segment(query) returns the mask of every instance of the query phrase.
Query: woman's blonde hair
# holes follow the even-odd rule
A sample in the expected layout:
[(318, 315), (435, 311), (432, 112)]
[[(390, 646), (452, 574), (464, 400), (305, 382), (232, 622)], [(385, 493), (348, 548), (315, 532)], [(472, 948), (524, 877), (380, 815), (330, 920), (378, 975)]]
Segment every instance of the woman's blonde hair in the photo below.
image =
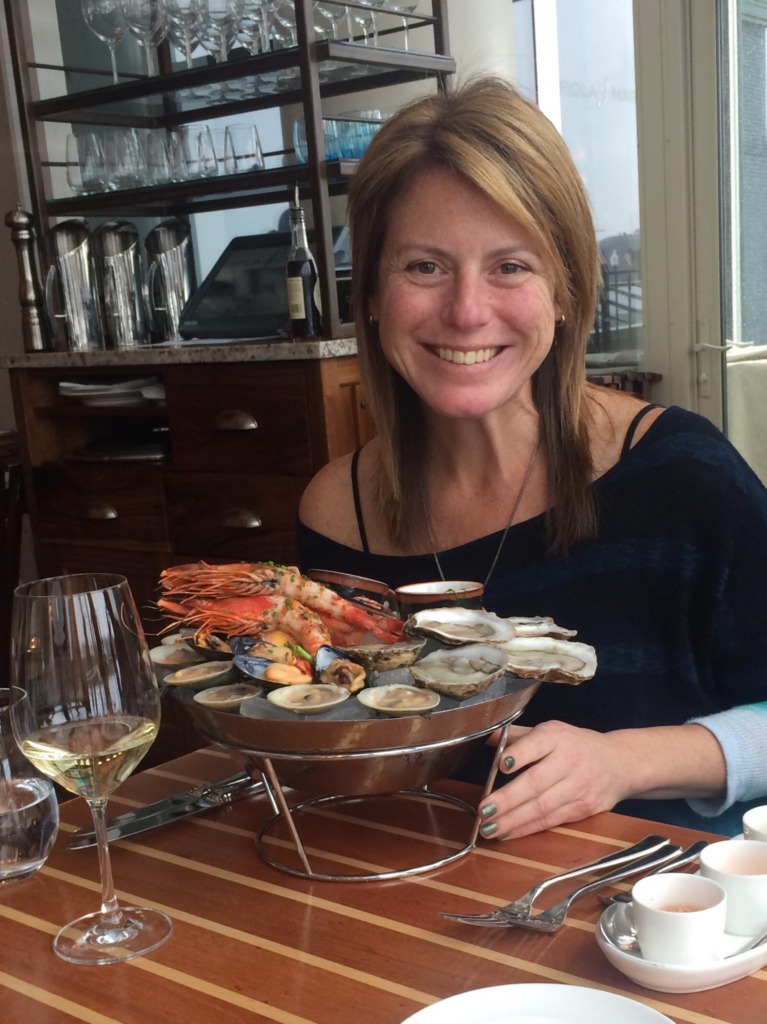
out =
[(473, 185), (532, 236), (552, 269), (555, 306), (566, 319), (557, 329), (553, 346), (532, 380), (533, 397), (540, 417), (541, 439), (547, 453), (549, 498), (553, 508), (547, 513), (550, 551), (560, 554), (595, 532), (595, 513), (591, 488), (592, 467), (586, 419), (585, 349), (595, 313), (600, 264), (588, 197), (577, 169), (561, 136), (540, 110), (499, 77), (482, 77), (454, 90), (427, 97), (405, 106), (380, 129), (355, 171), (349, 191), (349, 214), (352, 239), (353, 298), (363, 389), (377, 427), (382, 463), (378, 498), (392, 538), (406, 551), (414, 551), (423, 539), (423, 514), (418, 490), (411, 482), (423, 478), (422, 416), (419, 398), (387, 362), (369, 313), (378, 285), (379, 264), (391, 208), (417, 173), (432, 166), (446, 168)]

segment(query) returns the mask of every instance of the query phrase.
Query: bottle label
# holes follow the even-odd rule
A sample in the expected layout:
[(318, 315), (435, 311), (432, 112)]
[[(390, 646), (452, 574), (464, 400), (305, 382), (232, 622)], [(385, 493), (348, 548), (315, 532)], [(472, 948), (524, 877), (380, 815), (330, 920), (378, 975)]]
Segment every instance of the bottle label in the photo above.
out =
[(289, 309), (289, 316), (291, 320), (302, 320), (306, 318), (306, 309), (305, 305), (303, 280), (301, 278), (287, 277), (287, 289)]

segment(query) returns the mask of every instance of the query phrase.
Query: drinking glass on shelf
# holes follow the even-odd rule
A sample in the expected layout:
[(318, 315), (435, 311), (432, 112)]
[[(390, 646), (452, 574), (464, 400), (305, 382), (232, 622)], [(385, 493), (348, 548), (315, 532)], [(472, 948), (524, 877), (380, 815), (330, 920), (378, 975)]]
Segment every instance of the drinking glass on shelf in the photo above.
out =
[(184, 53), (188, 69), (192, 67), (192, 52), (199, 42), (208, 20), (208, 0), (164, 0), (168, 37), (175, 46)]
[(130, 959), (156, 949), (172, 932), (172, 921), (159, 910), (117, 904), (111, 870), (106, 825), (106, 808), (109, 795), (130, 775), (155, 739), (160, 719), (160, 695), (139, 617), (126, 579), (118, 575), (93, 573), (50, 578), (21, 585), (14, 591), (11, 651), (15, 682), (26, 694), (10, 707), (14, 734), (23, 754), (43, 773), (73, 793), (83, 796), (91, 808), (97, 839), (102, 885), (101, 909), (80, 918), (61, 929), (54, 940), (54, 952), (71, 963), (104, 964)]
[(81, 10), (87, 26), (102, 42), (106, 43), (109, 48), (114, 83), (118, 83), (118, 76), (115, 53), (115, 48), (122, 38), (126, 27), (126, 22), (121, 0), (81, 0)]
[[(313, 6), (314, 10), (321, 18), (325, 18), (330, 23), (332, 38), (338, 39), (338, 25), (343, 19), (347, 18), (348, 10), (345, 5), (339, 4), (321, 4), (319, 0), (315, 0)], [(314, 27), (317, 28), (316, 22)]]
[(152, 76), (158, 74), (158, 68), (155, 49), (166, 36), (167, 32), (167, 25), (166, 12), (163, 0), (120, 0), (129, 30), (136, 38), (141, 46), (145, 48), (148, 75)]
[(185, 160), (187, 178), (211, 177), (217, 175), (218, 171), (217, 159), (211, 132), (207, 126), (196, 126), (177, 129)]
[(264, 163), (258, 132), (255, 125), (239, 124), (226, 126), (225, 135), (225, 174), (241, 173), (263, 169)]
[(252, 56), (269, 50), (268, 26), (268, 12), (266, 8), (267, 0), (244, 0), (243, 13), (237, 38), (246, 48)]
[(83, 195), (104, 191), (107, 187), (107, 181), (103, 143), (100, 136), (93, 132), (68, 135), (66, 142), (66, 175), (69, 186), (76, 195)]
[(145, 156), (148, 184), (164, 184), (173, 180), (170, 142), (168, 133), (164, 128), (150, 129), (147, 135), (145, 145)]
[(146, 179), (145, 157), (138, 133), (135, 128), (120, 128), (106, 129), (104, 133), (104, 147), (105, 167), (107, 186), (112, 190), (137, 187), (144, 184)]

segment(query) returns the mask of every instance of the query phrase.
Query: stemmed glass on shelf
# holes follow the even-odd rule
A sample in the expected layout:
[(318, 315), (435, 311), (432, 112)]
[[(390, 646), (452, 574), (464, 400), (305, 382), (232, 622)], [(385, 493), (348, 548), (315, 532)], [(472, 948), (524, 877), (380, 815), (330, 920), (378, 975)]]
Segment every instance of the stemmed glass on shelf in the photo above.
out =
[(400, 14), (403, 27), (404, 39), (404, 49), (409, 50), (409, 19), (405, 15), (412, 14), (418, 6), (418, 0), (388, 0), (388, 6), (396, 11)]
[(126, 22), (121, 0), (81, 0), (81, 10), (87, 26), (102, 42), (106, 43), (109, 48), (114, 83), (118, 83), (118, 76), (115, 53), (115, 48), (122, 38), (126, 28)]
[(192, 67), (192, 52), (199, 42), (207, 22), (209, 13), (208, 6), (208, 0), (164, 0), (168, 37), (175, 46), (184, 53), (188, 69)]
[(138, 41), (145, 48), (148, 75), (152, 76), (158, 73), (157, 60), (155, 51), (160, 42), (166, 37), (168, 27), (165, 6), (162, 0), (121, 0), (128, 28)]
[(236, 38), (239, 31), (244, 12), (244, 0), (208, 0), (208, 13), (207, 24), (204, 28), (199, 42), (219, 63), (227, 60), (229, 50)]
[(168, 938), (173, 928), (170, 919), (159, 910), (117, 904), (111, 870), (106, 827), (106, 803), (112, 791), (131, 774), (155, 738), (160, 720), (160, 695), (133, 598), (125, 577), (109, 574), (81, 574), (34, 581), (18, 587), (14, 595), (11, 646), (15, 683), (26, 693), (12, 707), (13, 732), (20, 749), (36, 768), (69, 791), (84, 797), (93, 814), (101, 872), (102, 894), (101, 910), (83, 916), (61, 929), (53, 941), (57, 955), (72, 963), (105, 964), (129, 959), (153, 950)]

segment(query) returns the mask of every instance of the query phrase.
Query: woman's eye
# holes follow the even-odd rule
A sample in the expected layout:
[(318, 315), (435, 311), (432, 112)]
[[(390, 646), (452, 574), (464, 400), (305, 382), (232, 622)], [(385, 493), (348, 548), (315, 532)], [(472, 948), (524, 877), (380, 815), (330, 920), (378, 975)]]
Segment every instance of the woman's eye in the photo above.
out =
[(499, 268), (500, 272), (505, 275), (512, 275), (520, 272), (524, 269), (519, 264), (510, 262), (502, 263)]
[(410, 265), (409, 269), (420, 275), (424, 275), (428, 276), (433, 275), (437, 272), (437, 264), (432, 261), (419, 261)]

